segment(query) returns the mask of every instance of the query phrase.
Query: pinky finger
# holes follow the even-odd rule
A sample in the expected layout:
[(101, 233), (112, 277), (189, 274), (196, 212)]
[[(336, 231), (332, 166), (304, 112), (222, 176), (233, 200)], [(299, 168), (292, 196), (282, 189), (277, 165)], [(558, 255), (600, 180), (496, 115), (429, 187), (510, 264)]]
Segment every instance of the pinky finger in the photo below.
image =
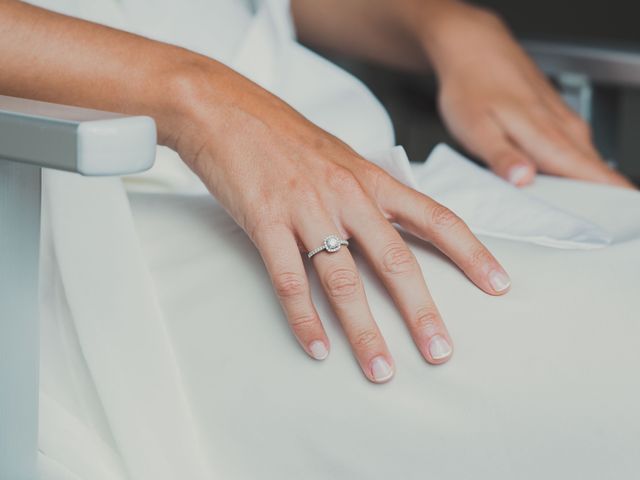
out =
[(292, 332), (308, 355), (317, 360), (323, 360), (329, 355), (329, 342), (327, 336), (311, 298), (309, 284), (300, 253), (298, 245), (293, 235), (288, 228), (282, 226), (272, 228), (258, 237), (256, 243), (271, 279), (272, 284), (285, 313)]

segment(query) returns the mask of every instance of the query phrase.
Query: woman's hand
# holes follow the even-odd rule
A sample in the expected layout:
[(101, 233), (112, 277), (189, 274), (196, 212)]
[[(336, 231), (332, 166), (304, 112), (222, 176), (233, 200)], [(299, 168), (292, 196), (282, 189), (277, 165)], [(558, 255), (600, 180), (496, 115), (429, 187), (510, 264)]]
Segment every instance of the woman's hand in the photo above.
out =
[[(250, 237), (260, 252), (293, 332), (306, 352), (318, 361), (328, 356), (329, 342), (313, 303), (303, 261), (304, 253), (321, 245), (324, 238), (333, 233), (351, 240), (365, 255), (395, 301), (419, 350), (427, 361), (434, 364), (446, 362), (452, 354), (452, 342), (429, 292), (416, 259), (391, 223), (397, 223), (417, 236), (433, 243), (456, 263), (476, 285), (489, 294), (498, 295), (506, 292), (510, 284), (508, 276), (496, 260), (454, 213), (429, 198), (401, 184), (379, 168), (362, 158), (340, 141), (314, 125), (277, 98), (230, 70), (219, 66), (215, 72), (201, 72), (186, 76), (169, 95), (182, 101), (181, 118), (175, 124), (175, 135), (166, 141), (177, 150)], [(384, 382), (393, 376), (394, 362), (369, 308), (361, 280), (349, 250), (344, 247), (335, 253), (320, 252), (311, 259), (327, 296), (344, 329), (363, 372), (372, 382)]]
[(445, 1), (437, 12), (425, 8), (426, 24), (424, 46), (436, 70), (440, 83), (439, 104), (442, 115), (452, 134), (471, 152), (483, 160), (499, 175), (517, 185), (526, 185), (534, 179), (535, 171), (632, 188), (631, 183), (606, 165), (593, 146), (588, 125), (569, 108), (495, 15), (461, 3)]
[[(6, 28), (0, 30), (0, 54), (4, 62), (0, 74), (0, 91), (6, 94), (153, 117), (157, 123), (159, 143), (176, 149), (249, 235), (261, 253), (295, 335), (309, 354), (318, 360), (326, 356), (330, 345), (312, 302), (301, 253), (317, 248), (326, 236), (334, 234), (352, 238), (368, 258), (392, 295), (424, 357), (431, 363), (442, 363), (452, 355), (452, 343), (427, 288), (416, 260), (390, 222), (396, 222), (423, 239), (431, 241), (461, 267), (473, 282), (489, 294), (506, 293), (510, 282), (504, 270), (461, 221), (447, 209), (403, 185), (312, 124), (281, 101), (218, 62), (183, 49), (44, 10), (19, 1), (0, 1), (0, 15)], [(379, 383), (393, 376), (393, 361), (369, 310), (361, 281), (350, 253), (345, 247), (336, 253), (319, 252), (312, 261), (368, 379)]]

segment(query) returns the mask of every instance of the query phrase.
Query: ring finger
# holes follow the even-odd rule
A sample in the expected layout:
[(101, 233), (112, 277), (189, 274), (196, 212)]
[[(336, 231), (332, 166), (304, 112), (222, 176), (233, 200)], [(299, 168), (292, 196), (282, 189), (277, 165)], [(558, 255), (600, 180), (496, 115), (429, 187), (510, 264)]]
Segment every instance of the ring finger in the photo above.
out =
[[(343, 247), (332, 253), (322, 251), (314, 255), (311, 260), (318, 273), (321, 283), (329, 301), (342, 325), (358, 362), (366, 377), (373, 382), (382, 383), (391, 379), (394, 373), (393, 360), (380, 331), (374, 320), (367, 301), (362, 282), (353, 259), (347, 248)], [(306, 249), (310, 251), (322, 245), (323, 240), (330, 235), (337, 235), (338, 230), (333, 222), (329, 220), (328, 215), (318, 214), (316, 215), (306, 215), (298, 221), (299, 228), (297, 233)]]

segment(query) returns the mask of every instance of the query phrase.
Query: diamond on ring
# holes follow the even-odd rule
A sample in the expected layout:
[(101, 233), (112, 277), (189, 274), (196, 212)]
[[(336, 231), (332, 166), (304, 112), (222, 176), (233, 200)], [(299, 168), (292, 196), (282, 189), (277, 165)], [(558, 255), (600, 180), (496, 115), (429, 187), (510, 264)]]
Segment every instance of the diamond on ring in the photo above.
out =
[(333, 235), (327, 237), (324, 241), (324, 246), (327, 251), (332, 253), (339, 250), (341, 246), (340, 240), (337, 236)]
[(308, 252), (308, 258), (312, 257), (316, 254), (324, 250), (330, 253), (336, 252), (340, 249), (342, 245), (348, 246), (349, 242), (340, 238), (336, 235), (330, 235), (323, 240), (323, 245), (315, 249)]

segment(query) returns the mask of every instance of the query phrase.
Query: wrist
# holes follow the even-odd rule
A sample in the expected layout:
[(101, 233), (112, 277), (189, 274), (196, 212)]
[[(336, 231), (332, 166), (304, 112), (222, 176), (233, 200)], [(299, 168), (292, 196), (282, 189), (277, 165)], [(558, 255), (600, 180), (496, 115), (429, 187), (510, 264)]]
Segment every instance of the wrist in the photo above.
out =
[(163, 51), (158, 61), (152, 61), (146, 72), (144, 81), (140, 82), (142, 89), (140, 96), (145, 109), (156, 121), (158, 132), (158, 143), (178, 151), (178, 139), (181, 131), (190, 123), (201, 92), (204, 77), (208, 76), (210, 80), (215, 70), (211, 64), (217, 62), (187, 50), (176, 47), (168, 46), (167, 50)]
[(186, 163), (200, 175), (211, 157), (222, 157), (220, 150), (232, 143), (237, 134), (243, 130), (252, 114), (252, 105), (260, 95), (261, 89), (244, 77), (220, 62), (185, 50), (162, 77), (161, 88), (163, 95), (157, 100), (160, 112), (157, 120), (160, 143), (176, 151)]
[(477, 51), (474, 47), (479, 44), (486, 36), (486, 32), (497, 32), (506, 31), (504, 23), (494, 12), (483, 8), (474, 6), (455, 0), (434, 0), (426, 5), (420, 19), (420, 27), (418, 38), (425, 55), (440, 79), (447, 76), (450, 72), (455, 71), (471, 61), (477, 61)]

